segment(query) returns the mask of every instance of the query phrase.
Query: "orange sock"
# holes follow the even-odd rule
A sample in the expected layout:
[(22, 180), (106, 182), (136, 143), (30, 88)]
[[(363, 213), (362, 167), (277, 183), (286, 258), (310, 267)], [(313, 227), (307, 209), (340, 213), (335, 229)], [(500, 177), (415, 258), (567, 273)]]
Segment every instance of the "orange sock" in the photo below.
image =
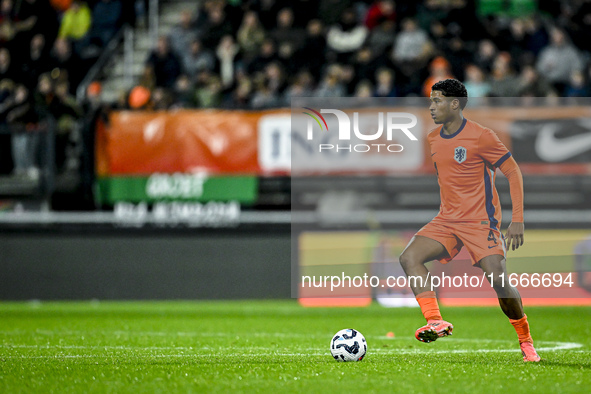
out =
[(415, 296), (420, 306), (422, 312), (425, 318), (428, 322), (432, 320), (442, 320), (436, 296), (434, 291), (426, 291)]
[(517, 320), (509, 319), (511, 323), (514, 327), (518, 335), (519, 343), (529, 342), (533, 344), (533, 340), (530, 334), (529, 324), (527, 320), (527, 316), (525, 314), (522, 318)]

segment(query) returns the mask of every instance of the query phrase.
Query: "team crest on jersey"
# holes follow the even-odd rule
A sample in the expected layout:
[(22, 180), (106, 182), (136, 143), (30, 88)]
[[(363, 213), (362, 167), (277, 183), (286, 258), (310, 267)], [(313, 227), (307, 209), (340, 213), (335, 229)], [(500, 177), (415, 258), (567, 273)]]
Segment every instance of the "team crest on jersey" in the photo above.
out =
[(460, 164), (466, 160), (466, 156), (467, 152), (466, 148), (460, 146), (455, 148), (454, 157), (455, 160)]

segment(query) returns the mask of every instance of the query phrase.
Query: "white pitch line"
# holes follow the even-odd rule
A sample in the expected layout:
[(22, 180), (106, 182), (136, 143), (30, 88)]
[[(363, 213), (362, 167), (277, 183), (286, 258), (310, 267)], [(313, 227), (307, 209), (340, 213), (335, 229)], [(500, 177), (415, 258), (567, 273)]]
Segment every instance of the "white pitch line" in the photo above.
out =
[[(292, 337), (296, 336), (305, 337), (325, 337), (325, 335), (312, 335), (300, 333), (272, 333), (258, 332), (246, 333), (204, 332), (165, 332), (143, 331), (123, 331), (119, 330), (115, 331), (77, 331), (61, 330), (57, 331), (45, 330), (36, 330), (32, 332), (27, 330), (20, 330), (4, 331), (0, 330), (0, 335), (13, 335), (32, 334), (48, 336), (52, 336), (59, 335), (59, 336), (70, 335), (74, 336), (76, 335), (87, 336), (95, 334), (109, 336), (117, 335), (124, 336), (167, 336), (206, 337), (247, 337), (251, 336), (256, 337)], [(328, 334), (329, 339), (332, 334)]]
[[(384, 355), (405, 354), (413, 355), (422, 354), (456, 354), (479, 353), (507, 353), (520, 352), (519, 348), (505, 349), (442, 349), (438, 350), (420, 349), (387, 349), (377, 348), (369, 351)], [(48, 349), (73, 349), (94, 350), (98, 349), (107, 350), (135, 350), (139, 351), (154, 350), (194, 350), (191, 348), (167, 347), (136, 347), (114, 346), (51, 346), (17, 345), (13, 346), (7, 345), (1, 346), (7, 348)], [(234, 353), (217, 355), (217, 357), (230, 357), (261, 356), (265, 355), (297, 357), (323, 356), (329, 353), (284, 353), (274, 352), (273, 348), (257, 347), (250, 347), (247, 349), (260, 350), (268, 350), (268, 352), (262, 353)], [(546, 341), (536, 341), (542, 346), (538, 347), (537, 351), (542, 352), (548, 352), (577, 349), (583, 347), (583, 344), (572, 342)], [(0, 355), (0, 359), (7, 358), (35, 359), (36, 358), (106, 358), (113, 357), (113, 355), (42, 355), (38, 356), (14, 355), (4, 356)], [(154, 355), (146, 354), (139, 357), (173, 358), (174, 357), (216, 357), (211, 354), (166, 354)], [(208, 349), (200, 348), (200, 350), (214, 350), (218, 351), (221, 349)], [(576, 352), (590, 352), (583, 350), (579, 350)], [(503, 342), (508, 340), (498, 340), (498, 342)], [(309, 349), (317, 351), (321, 349)]]

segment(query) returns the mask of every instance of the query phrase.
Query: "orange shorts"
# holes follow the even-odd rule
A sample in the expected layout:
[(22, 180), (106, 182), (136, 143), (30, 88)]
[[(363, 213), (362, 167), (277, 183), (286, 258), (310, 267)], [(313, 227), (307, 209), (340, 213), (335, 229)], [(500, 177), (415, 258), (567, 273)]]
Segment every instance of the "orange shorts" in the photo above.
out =
[(437, 241), (443, 245), (450, 256), (439, 260), (444, 264), (450, 261), (459, 253), (464, 245), (472, 258), (472, 265), (477, 265), (479, 261), (485, 257), (492, 255), (501, 255), (506, 257), (506, 245), (505, 238), (499, 230), (491, 228), (488, 221), (464, 222), (455, 223), (435, 218), (418, 231), (415, 235), (423, 236)]

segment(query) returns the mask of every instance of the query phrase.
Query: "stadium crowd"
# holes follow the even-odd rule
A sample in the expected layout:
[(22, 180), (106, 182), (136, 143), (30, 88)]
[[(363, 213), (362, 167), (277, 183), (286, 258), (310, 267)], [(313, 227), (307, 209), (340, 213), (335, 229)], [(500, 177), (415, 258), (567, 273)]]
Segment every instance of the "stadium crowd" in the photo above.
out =
[(78, 147), (80, 138), (79, 121), (85, 114), (84, 104), (76, 101), (74, 94), (89, 68), (96, 60), (107, 43), (124, 23), (135, 23), (135, 5), (132, 1), (111, 0), (1, 0), (0, 5), (0, 125), (5, 131), (8, 124), (13, 130), (26, 130), (12, 135), (0, 133), (0, 172), (12, 171), (15, 175), (37, 178), (39, 170), (37, 163), (39, 134), (34, 132), (50, 117), (56, 121), (56, 158), (58, 169), (76, 166), (74, 150)]
[[(198, 108), (257, 109), (289, 105), (291, 97), (313, 96), (326, 97), (351, 96), (364, 97), (427, 96), (433, 83), (452, 76), (464, 81), (471, 97), (502, 97), (587, 96), (591, 93), (591, 67), (588, 44), (591, 40), (591, 0), (523, 0), (424, 0), (420, 1), (366, 0), (201, 0), (180, 14), (178, 23), (168, 35), (158, 38), (135, 87), (123, 95), (112, 107), (143, 109)], [(0, 0), (0, 126), (31, 128), (49, 115), (56, 120), (56, 154), (58, 170), (77, 165), (67, 157), (76, 156), (76, 151), (93, 149), (80, 143), (80, 122), (96, 116), (96, 103), (101, 87), (97, 81), (87, 89), (89, 100), (77, 102), (73, 94), (102, 49), (124, 23), (135, 25), (137, 9), (145, 9), (147, 0)], [(10, 135), (0, 133), (0, 171), (35, 177), (36, 134), (27, 132)]]
[(587, 42), (591, 39), (591, 1), (514, 0), (508, 1), (425, 0), (421, 1), (365, 0), (298, 0), (286, 1), (264, 0), (204, 0), (195, 10), (185, 10), (170, 35), (160, 37), (146, 64), (141, 80), (120, 105), (136, 108), (166, 109), (173, 107), (256, 109), (289, 105), (291, 96), (335, 97), (340, 96), (383, 97), (428, 96), (432, 83), (453, 76), (464, 81), (472, 97), (502, 97), (589, 96), (591, 72)]

